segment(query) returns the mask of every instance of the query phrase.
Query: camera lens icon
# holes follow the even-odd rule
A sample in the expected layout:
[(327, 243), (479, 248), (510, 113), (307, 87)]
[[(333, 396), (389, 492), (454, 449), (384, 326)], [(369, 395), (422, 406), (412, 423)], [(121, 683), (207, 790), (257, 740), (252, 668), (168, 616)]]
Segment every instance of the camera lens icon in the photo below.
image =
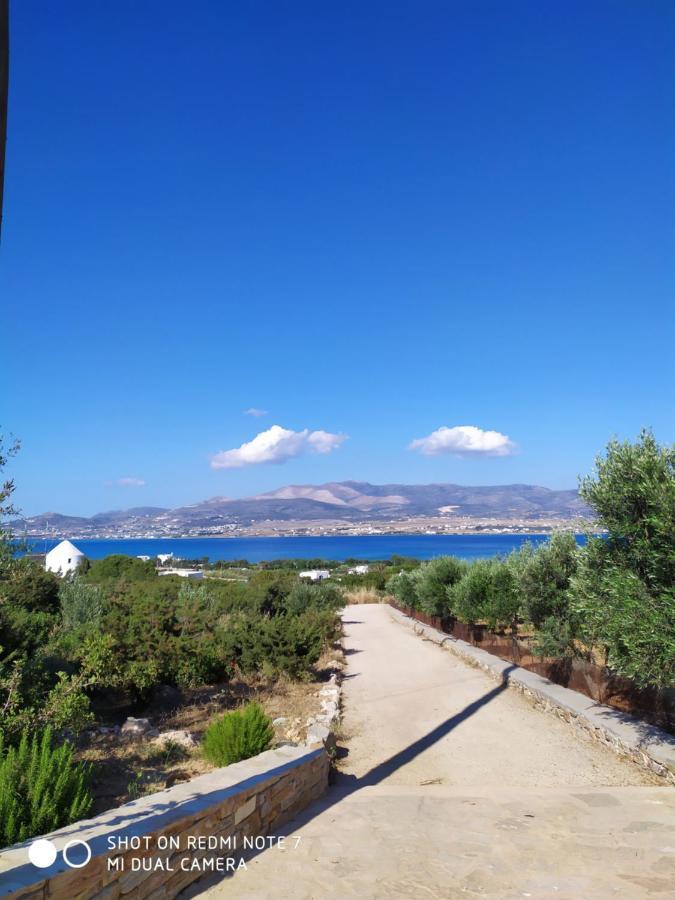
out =
[[(92, 852), (90, 845), (85, 841), (80, 839), (73, 839), (63, 847), (62, 854), (64, 862), (71, 868), (81, 868), (87, 865), (91, 858)], [(31, 844), (28, 850), (29, 861), (38, 868), (47, 868), (55, 862), (58, 854), (56, 846), (53, 842), (47, 839), (38, 839)]]

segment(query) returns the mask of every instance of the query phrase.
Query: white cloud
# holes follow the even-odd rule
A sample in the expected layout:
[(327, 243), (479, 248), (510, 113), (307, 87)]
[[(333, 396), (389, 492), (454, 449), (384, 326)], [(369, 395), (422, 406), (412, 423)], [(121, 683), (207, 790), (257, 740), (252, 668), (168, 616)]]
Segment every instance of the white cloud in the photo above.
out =
[(271, 428), (258, 434), (255, 438), (237, 448), (221, 451), (212, 456), (210, 462), (212, 468), (219, 469), (240, 468), (245, 466), (266, 463), (282, 463), (307, 451), (324, 454), (338, 448), (346, 438), (346, 435), (334, 434), (319, 430), (311, 432), (307, 429), (296, 432), (274, 424)]
[(268, 414), (268, 410), (252, 407), (245, 410), (245, 414), (254, 417), (262, 417)]
[(133, 487), (141, 487), (146, 485), (146, 481), (141, 478), (126, 476), (128, 477), (121, 477), (114, 482), (106, 482), (106, 484), (110, 486)]
[(335, 434), (320, 430), (308, 433), (307, 442), (315, 452), (322, 454), (326, 454), (339, 447), (346, 438), (346, 435)]
[(469, 425), (450, 427), (441, 427), (426, 437), (415, 440), (409, 445), (409, 449), (418, 450), (423, 454), (429, 456), (436, 456), (450, 454), (462, 456), (509, 456), (515, 451), (515, 444), (505, 435), (497, 431), (485, 431), (475, 426)]

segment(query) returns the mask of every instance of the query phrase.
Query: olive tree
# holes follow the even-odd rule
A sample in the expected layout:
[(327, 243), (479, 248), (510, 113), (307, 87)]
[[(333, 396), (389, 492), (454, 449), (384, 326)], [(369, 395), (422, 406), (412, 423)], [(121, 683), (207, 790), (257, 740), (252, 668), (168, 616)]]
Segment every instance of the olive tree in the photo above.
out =
[(599, 526), (607, 531), (607, 535), (591, 537), (579, 561), (579, 568), (571, 580), (572, 607), (579, 620), (582, 638), (589, 645), (603, 649), (606, 662), (612, 669), (641, 683), (670, 688), (675, 681), (675, 447), (660, 446), (649, 431), (643, 431), (636, 443), (611, 441), (605, 456), (597, 459), (595, 473), (581, 481), (580, 494), (595, 511)]
[(455, 585), (448, 589), (449, 601), (457, 618), (468, 624), (485, 623), (492, 629), (510, 628), (514, 634), (519, 620), (520, 602), (514, 570), (510, 560), (496, 558), (477, 560), (469, 566), (464, 575)]
[(466, 563), (454, 557), (448, 556), (442, 556), (431, 560), (420, 567), (415, 574), (415, 589), (419, 609), (428, 615), (433, 616), (447, 615), (450, 611), (448, 601), (448, 588), (457, 583), (466, 570)]
[(389, 577), (385, 586), (385, 590), (395, 598), (397, 602), (406, 607), (416, 608), (418, 604), (416, 589), (416, 580), (415, 573), (411, 573), (403, 571)]

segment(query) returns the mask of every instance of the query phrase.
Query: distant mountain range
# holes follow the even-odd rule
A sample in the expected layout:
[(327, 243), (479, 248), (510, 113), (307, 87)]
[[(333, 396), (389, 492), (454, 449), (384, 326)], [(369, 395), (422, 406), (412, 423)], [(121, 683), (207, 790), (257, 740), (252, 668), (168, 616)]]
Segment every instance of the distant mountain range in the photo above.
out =
[(87, 533), (156, 531), (160, 533), (193, 533), (202, 529), (213, 531), (247, 527), (270, 521), (290, 523), (330, 521), (357, 522), (395, 521), (412, 517), (434, 517), (493, 518), (502, 521), (516, 520), (571, 519), (590, 516), (590, 512), (575, 490), (554, 490), (526, 484), (470, 487), (444, 483), (424, 485), (389, 484), (385, 485), (348, 481), (317, 485), (292, 485), (248, 498), (236, 499), (217, 497), (192, 505), (171, 509), (159, 507), (141, 507), (100, 513), (89, 518), (68, 516), (53, 512), (15, 521), (12, 526), (19, 532), (25, 529), (30, 533)]

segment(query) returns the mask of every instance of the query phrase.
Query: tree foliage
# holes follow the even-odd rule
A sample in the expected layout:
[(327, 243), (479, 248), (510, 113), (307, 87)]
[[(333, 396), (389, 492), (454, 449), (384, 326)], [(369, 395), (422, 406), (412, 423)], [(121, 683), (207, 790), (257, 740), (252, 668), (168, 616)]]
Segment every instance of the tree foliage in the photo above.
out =
[(500, 559), (482, 559), (474, 562), (456, 584), (448, 589), (448, 600), (453, 612), (459, 620), (472, 624), (479, 622), (486, 623), (491, 629), (501, 629), (507, 627), (515, 631), (520, 611), (521, 603), (517, 588), (517, 583), (512, 567), (507, 561)]
[(68, 632), (78, 632), (95, 630), (100, 628), (107, 609), (107, 604), (104, 593), (99, 585), (89, 583), (77, 575), (62, 580), (58, 592), (62, 625)]
[(535, 550), (521, 550), (522, 561), (517, 568), (518, 585), (522, 601), (522, 613), (525, 620), (530, 622), (538, 629), (542, 628), (544, 622), (551, 617), (567, 621), (569, 614), (569, 593), (570, 579), (575, 573), (578, 565), (579, 549), (574, 535), (570, 533), (554, 533), (548, 542)]
[(576, 574), (572, 579), (572, 605), (580, 624), (581, 637), (589, 645), (603, 649), (608, 666), (640, 683), (671, 687), (675, 682), (675, 447), (660, 447), (650, 432), (644, 430), (636, 443), (611, 441), (605, 456), (597, 459), (595, 474), (582, 480), (580, 490), (583, 497), (595, 510), (599, 525), (608, 531), (606, 536), (590, 538)]
[(448, 556), (442, 556), (421, 565), (416, 575), (416, 593), (420, 609), (428, 615), (441, 616), (448, 614), (448, 594), (447, 589), (457, 583), (466, 572), (466, 563), (454, 557)]
[(124, 579), (128, 581), (141, 581), (156, 577), (156, 571), (155, 564), (150, 560), (145, 560), (120, 554), (113, 554), (102, 559), (91, 562), (86, 575), (87, 579), (91, 581), (100, 581), (110, 579)]

